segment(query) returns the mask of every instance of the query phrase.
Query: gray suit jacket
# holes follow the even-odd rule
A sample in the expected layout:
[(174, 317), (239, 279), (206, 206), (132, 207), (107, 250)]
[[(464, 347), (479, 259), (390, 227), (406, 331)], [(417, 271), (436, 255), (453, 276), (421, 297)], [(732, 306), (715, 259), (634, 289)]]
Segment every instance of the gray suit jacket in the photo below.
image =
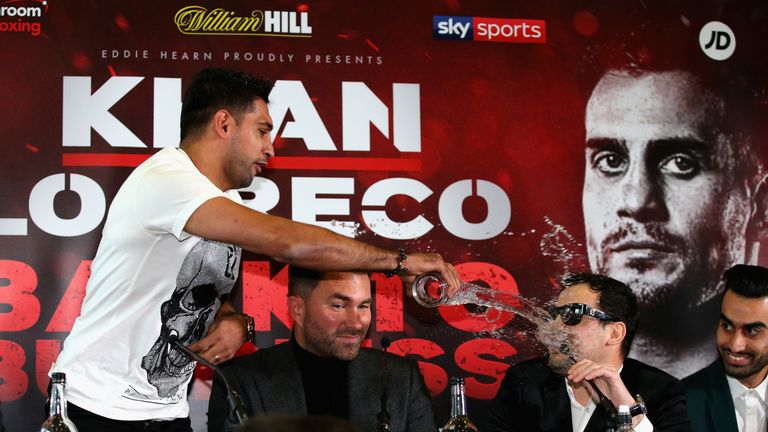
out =
[(726, 375), (722, 360), (718, 358), (715, 362), (682, 380), (686, 396), (688, 413), (693, 430), (697, 432), (738, 432), (733, 399), (726, 379)]
[[(375, 431), (380, 407), (383, 373), (387, 370), (388, 407), (391, 432), (433, 432), (437, 430), (429, 396), (422, 377), (415, 361), (371, 349), (361, 348), (358, 357), (351, 362), (348, 369), (349, 403), (349, 420), (365, 431)], [(306, 415), (307, 411), (301, 376), (290, 343), (288, 342), (269, 348), (260, 350), (250, 355), (239, 357), (223, 364), (222, 368), (238, 391), (249, 416), (264, 414), (291, 414)], [(233, 424), (229, 417), (226, 390), (215, 379), (209, 403), (208, 422), (208, 432), (230, 431)]]

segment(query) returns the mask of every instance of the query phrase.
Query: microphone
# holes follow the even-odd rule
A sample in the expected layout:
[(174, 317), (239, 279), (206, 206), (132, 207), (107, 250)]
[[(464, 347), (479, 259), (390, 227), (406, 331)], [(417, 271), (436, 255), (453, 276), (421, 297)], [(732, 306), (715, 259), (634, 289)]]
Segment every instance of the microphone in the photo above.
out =
[(386, 336), (383, 336), (380, 342), (382, 350), (385, 354), (382, 359), (383, 363), (382, 386), (382, 391), (380, 397), (380, 402), (381, 408), (377, 416), (377, 432), (388, 432), (391, 430), (390, 425), (390, 415), (387, 408), (388, 400), (388, 394), (387, 390), (389, 370), (386, 356), (387, 350), (391, 344), (390, 338)]
[(391, 340), (389, 337), (385, 336), (383, 336), (380, 342), (380, 343), (382, 347), (382, 351), (386, 353), (388, 349), (391, 344)]
[(239, 395), (235, 389), (230, 384), (222, 370), (211, 363), (198, 354), (194, 352), (177, 340), (173, 340), (172, 342), (176, 347), (182, 351), (192, 360), (199, 362), (213, 370), (216, 375), (224, 385), (227, 393), (227, 399), (229, 406), (229, 410), (230, 418), (233, 412), (239, 425), (245, 424), (247, 417), (246, 411), (243, 405)]

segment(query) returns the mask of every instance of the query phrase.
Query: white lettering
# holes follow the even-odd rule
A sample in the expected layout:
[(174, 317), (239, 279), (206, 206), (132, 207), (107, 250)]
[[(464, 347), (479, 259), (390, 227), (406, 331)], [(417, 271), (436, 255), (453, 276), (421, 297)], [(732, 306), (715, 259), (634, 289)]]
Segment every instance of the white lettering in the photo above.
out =
[(29, 200), (29, 209), (31, 218), (40, 229), (52, 235), (63, 237), (71, 237), (85, 234), (91, 231), (100, 224), (106, 209), (106, 202), (104, 194), (100, 186), (93, 180), (85, 176), (77, 174), (69, 174), (70, 190), (79, 196), (81, 206), (80, 213), (72, 219), (62, 219), (56, 213), (54, 207), (54, 198), (59, 193), (67, 190), (65, 183), (65, 174), (53, 174), (39, 181), (32, 190)]
[[(395, 222), (387, 214), (385, 210), (363, 210), (361, 214), (366, 226), (375, 233), (386, 238), (401, 240), (414, 239), (424, 235), (433, 228), (433, 224), (420, 215), (407, 222)], [(362, 200), (362, 206), (385, 206), (389, 198), (396, 195), (406, 195), (421, 203), (433, 193), (428, 187), (418, 180), (403, 178), (389, 178), (374, 183), (364, 194)]]
[(181, 113), (181, 107), (182, 91), (181, 80), (176, 78), (154, 78), (154, 85), (153, 134), (153, 147), (159, 148), (179, 145), (180, 133), (179, 120)]
[(289, 109), (294, 120), (286, 123), (281, 133), (282, 138), (298, 138), (303, 139), (307, 149), (328, 151), (337, 149), (323, 123), (302, 83), (294, 80), (278, 80), (270, 94), (270, 111), (275, 127), (272, 132), (273, 141), (280, 130)]
[(253, 194), (255, 197), (248, 199), (243, 198), (243, 204), (252, 209), (260, 212), (267, 213), (278, 204), (280, 197), (280, 192), (278, 186), (271, 180), (261, 177), (254, 177), (254, 178), (250, 186), (239, 191), (249, 194)]
[(292, 198), (293, 220), (327, 228), (339, 234), (351, 237), (355, 237), (357, 224), (351, 221), (318, 221), (318, 215), (329, 216), (349, 216), (350, 212), (349, 198), (318, 198), (318, 195), (354, 195), (354, 178), (316, 178), (294, 177), (292, 181)]
[[(454, 235), (460, 238), (470, 240), (482, 240), (494, 237), (505, 230), (511, 218), (511, 207), (508, 197), (502, 189), (493, 183), (482, 180), (461, 180), (451, 185), (443, 191), (438, 204), (438, 213), (443, 226)], [(462, 206), (465, 199), (472, 196), (479, 196), (485, 200), (487, 207), (487, 216), (484, 221), (477, 223), (472, 223), (466, 220), (462, 210)], [(477, 191), (472, 191), (475, 186)]]
[(66, 147), (89, 147), (91, 143), (91, 127), (100, 134), (112, 147), (146, 147), (146, 145), (122, 123), (108, 111), (112, 106), (143, 80), (143, 77), (112, 77), (100, 88), (91, 95), (91, 77), (84, 77), (64, 76), (63, 81), (63, 110), (62, 145)]

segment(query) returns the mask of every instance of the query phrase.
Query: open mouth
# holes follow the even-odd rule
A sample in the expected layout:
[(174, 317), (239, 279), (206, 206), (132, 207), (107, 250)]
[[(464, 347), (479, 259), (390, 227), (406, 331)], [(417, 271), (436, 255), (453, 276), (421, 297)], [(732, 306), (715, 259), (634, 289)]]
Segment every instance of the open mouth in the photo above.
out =
[(737, 367), (744, 366), (750, 363), (753, 357), (751, 354), (743, 353), (738, 354), (728, 351), (724, 351), (723, 356), (725, 360), (729, 365)]

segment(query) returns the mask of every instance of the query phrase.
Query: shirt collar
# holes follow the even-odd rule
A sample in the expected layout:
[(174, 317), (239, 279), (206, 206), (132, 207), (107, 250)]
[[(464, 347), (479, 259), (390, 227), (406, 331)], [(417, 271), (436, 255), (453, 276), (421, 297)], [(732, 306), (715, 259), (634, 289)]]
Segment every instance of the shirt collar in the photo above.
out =
[[(732, 397), (735, 401), (738, 398), (745, 396), (745, 394), (751, 390), (745, 386), (737, 379), (729, 375), (725, 375), (727, 380)], [(761, 403), (765, 403), (766, 397), (766, 391), (768, 388), (768, 375), (759, 385), (754, 388), (755, 392), (756, 392)]]

